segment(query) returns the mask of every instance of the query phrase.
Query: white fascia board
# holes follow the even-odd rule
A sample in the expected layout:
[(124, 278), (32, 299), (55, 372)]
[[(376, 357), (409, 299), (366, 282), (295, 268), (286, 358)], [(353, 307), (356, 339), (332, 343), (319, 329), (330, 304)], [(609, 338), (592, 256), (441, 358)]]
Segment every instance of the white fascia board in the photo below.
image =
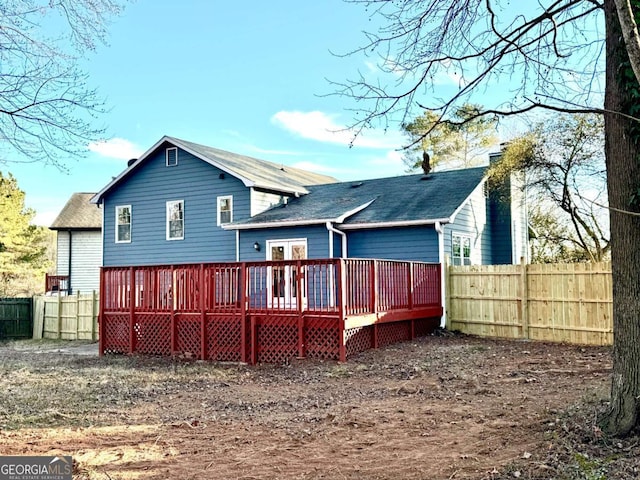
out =
[(451, 216), (450, 219), (450, 223), (454, 222), (457, 215), (468, 203), (473, 196), (477, 191), (478, 189), (483, 188), (487, 180), (487, 177), (483, 177), (483, 178), (480, 182), (476, 188), (474, 188), (467, 198), (459, 205)]
[(355, 230), (360, 229), (383, 228), (415, 226), (428, 225), (434, 225), (438, 223), (445, 224), (452, 222), (451, 218), (441, 218), (439, 219), (420, 220), (404, 221), (381, 222), (371, 223), (347, 224), (343, 224), (339, 227), (343, 230)]
[(311, 220), (295, 220), (274, 222), (233, 225), (223, 225), (222, 228), (226, 230), (246, 230), (268, 228), (276, 228), (297, 226), (320, 225), (325, 225), (327, 221), (334, 222), (334, 219), (315, 219)]
[(274, 228), (298, 226), (316, 225), (326, 225), (327, 222), (340, 224), (348, 217), (362, 210), (370, 205), (375, 199), (374, 199), (347, 212), (336, 218), (328, 219), (293, 220), (259, 223), (232, 225), (234, 224), (224, 225), (221, 227), (226, 230), (244, 230), (266, 228)]
[(246, 187), (254, 187), (256, 183), (246, 178), (229, 169), (223, 164), (217, 161), (207, 157), (204, 157), (199, 153), (193, 150), (186, 146), (181, 142), (178, 139), (165, 137), (166, 140), (171, 143), (198, 158), (218, 168), (224, 172), (232, 176), (241, 180)]
[(256, 187), (268, 188), (285, 193), (290, 193), (296, 195), (305, 194), (309, 191), (289, 190), (257, 185), (251, 180), (244, 177), (229, 169), (224, 165), (209, 158), (205, 157), (189, 148), (177, 139), (165, 135), (150, 148), (139, 157), (132, 165), (128, 167), (91, 198), (90, 203), (96, 204), (100, 203), (105, 193), (127, 176), (136, 168), (162, 144), (166, 142), (178, 147), (200, 159), (216, 167), (232, 176), (241, 180), (246, 187)]
[(266, 185), (256, 184), (256, 182), (241, 175), (225, 166), (224, 164), (208, 157), (204, 157), (199, 153), (189, 148), (183, 144), (177, 139), (169, 138), (168, 141), (186, 151), (187, 152), (232, 176), (242, 181), (245, 186), (251, 188), (260, 188), (277, 191), (285, 193), (289, 193), (297, 195), (310, 193), (305, 189), (301, 190), (291, 189), (285, 189), (281, 187)]
[(166, 134), (150, 148), (146, 151), (131, 165), (123, 171), (90, 199), (90, 203), (98, 204), (102, 199), (103, 195), (130, 173), (134, 169), (141, 164), (144, 159), (145, 159), (165, 141), (173, 143)]

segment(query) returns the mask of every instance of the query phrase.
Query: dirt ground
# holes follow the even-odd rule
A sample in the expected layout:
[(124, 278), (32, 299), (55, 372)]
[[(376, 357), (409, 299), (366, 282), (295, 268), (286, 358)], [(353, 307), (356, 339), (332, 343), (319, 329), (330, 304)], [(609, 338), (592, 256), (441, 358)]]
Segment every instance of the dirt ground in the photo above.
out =
[(76, 479), (387, 479), (628, 479), (640, 477), (640, 438), (607, 439), (596, 426), (597, 416), (606, 406), (611, 372), (610, 349), (444, 335), (431, 336), (359, 355), (345, 364), (300, 359), (286, 365), (247, 366), (162, 358), (91, 355), (95, 346), (83, 346), (74, 354), (74, 344), (50, 344), (31, 341), (0, 344), (0, 455), (73, 455)]

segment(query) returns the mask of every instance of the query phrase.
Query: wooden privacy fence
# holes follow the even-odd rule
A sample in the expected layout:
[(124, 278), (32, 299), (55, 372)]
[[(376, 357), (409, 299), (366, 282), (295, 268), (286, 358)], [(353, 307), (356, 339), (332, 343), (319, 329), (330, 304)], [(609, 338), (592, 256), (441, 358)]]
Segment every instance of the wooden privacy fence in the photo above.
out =
[(33, 338), (44, 338), (74, 340), (98, 340), (98, 318), (99, 296), (95, 291), (90, 294), (76, 294), (68, 296), (56, 295), (34, 297), (34, 306)]
[(613, 340), (612, 287), (611, 267), (609, 263), (581, 263), (577, 264), (548, 264), (481, 266), (451, 266), (447, 268), (447, 328), (483, 336), (518, 338), (592, 345), (611, 345)]
[(102, 268), (100, 295), (100, 353), (137, 353), (163, 355), (182, 355), (198, 358), (224, 361), (265, 362), (281, 362), (293, 357), (309, 357), (344, 360), (357, 352), (426, 334), (438, 326), (442, 313), (440, 275), (440, 264), (350, 259), (307, 260)]
[(9, 339), (31, 338), (32, 330), (32, 298), (0, 298), (0, 340)]

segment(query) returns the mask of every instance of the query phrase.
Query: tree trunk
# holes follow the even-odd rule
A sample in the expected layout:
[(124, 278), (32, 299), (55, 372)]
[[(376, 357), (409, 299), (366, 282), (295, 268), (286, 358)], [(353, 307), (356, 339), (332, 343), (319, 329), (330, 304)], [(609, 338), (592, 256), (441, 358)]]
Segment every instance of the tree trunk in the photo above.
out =
[[(614, 323), (613, 372), (610, 407), (600, 423), (602, 429), (609, 434), (619, 436), (625, 435), (635, 428), (640, 419), (640, 244), (640, 216), (622, 212), (638, 212), (640, 203), (636, 197), (640, 188), (640, 124), (617, 114), (605, 114), (605, 148), (610, 216), (613, 283), (613, 317)], [(621, 112), (637, 116), (632, 109), (640, 100), (632, 96), (630, 82), (637, 82), (632, 74), (632, 80), (622, 71), (630, 69), (614, 1), (605, 0), (606, 48), (606, 75), (605, 108), (608, 112)]]

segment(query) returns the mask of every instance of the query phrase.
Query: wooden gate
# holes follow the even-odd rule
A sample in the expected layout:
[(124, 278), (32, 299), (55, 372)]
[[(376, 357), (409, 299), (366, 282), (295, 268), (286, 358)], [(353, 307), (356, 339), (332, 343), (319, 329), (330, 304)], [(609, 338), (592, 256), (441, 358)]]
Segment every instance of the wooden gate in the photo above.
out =
[(31, 338), (33, 329), (32, 308), (32, 298), (4, 298), (0, 300), (0, 340), (9, 339)]

